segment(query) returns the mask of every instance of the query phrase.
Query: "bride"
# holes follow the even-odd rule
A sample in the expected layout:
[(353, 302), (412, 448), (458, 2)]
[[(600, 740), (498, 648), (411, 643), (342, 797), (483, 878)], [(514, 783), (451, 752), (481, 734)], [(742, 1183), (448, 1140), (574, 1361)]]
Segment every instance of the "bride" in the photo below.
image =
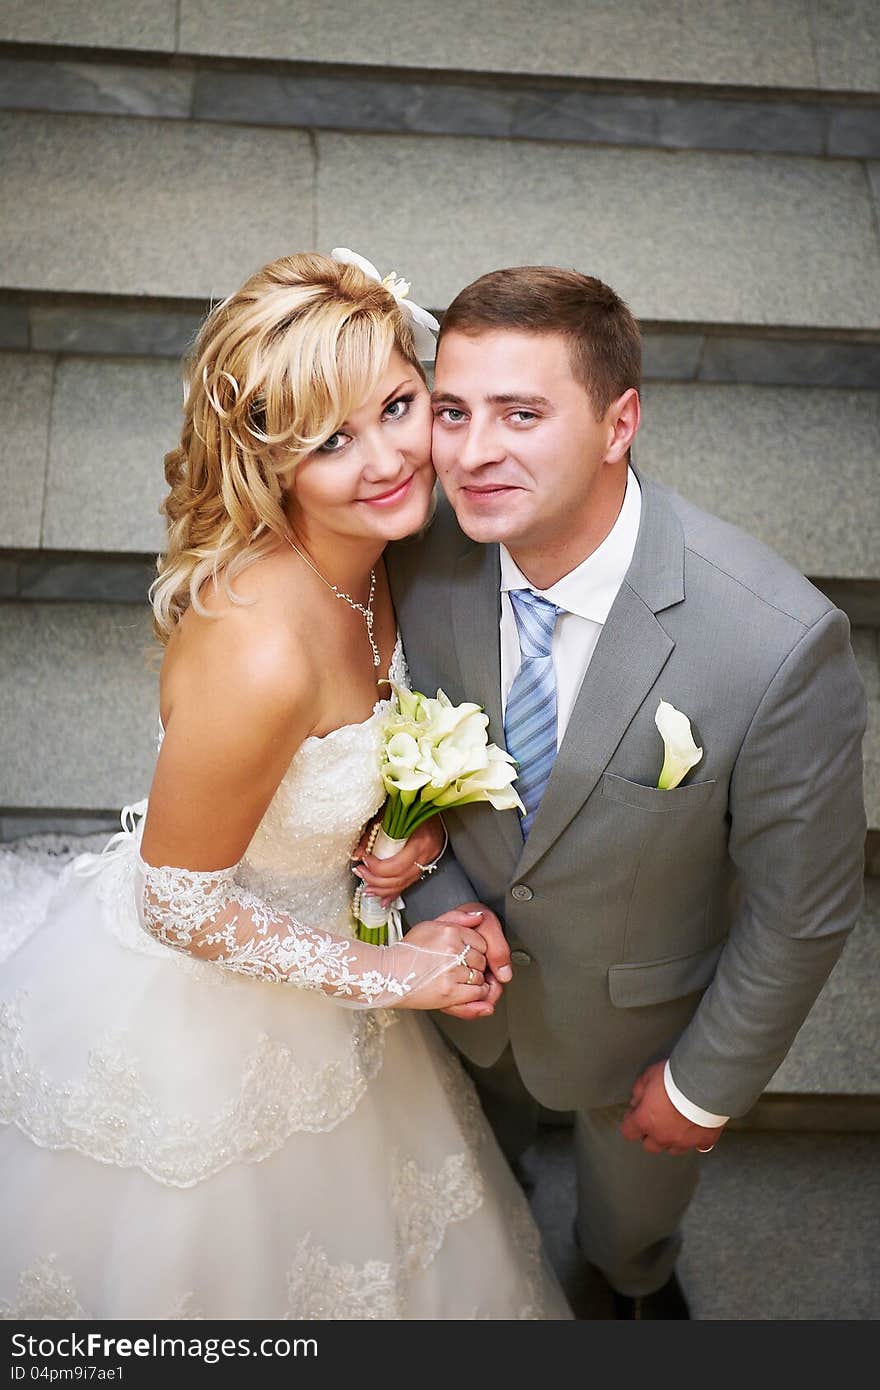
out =
[[(413, 927), (402, 942), (384, 948), (353, 940), (351, 853), (383, 802), (377, 751), (386, 679), (407, 678), (381, 555), (386, 544), (425, 525), (433, 492), (428, 395), (413, 336), (419, 314), (356, 264), (305, 253), (270, 263), (209, 315), (192, 353), (180, 447), (166, 457), (168, 546), (151, 592), (156, 635), (165, 648), (160, 681), (160, 747), (148, 803), (125, 809), (122, 830), (100, 855), (81, 855), (63, 871), (46, 914), (5, 961), (0, 999), (0, 1160), (5, 1211), (0, 1280), (1, 1315), (14, 1319), (430, 1319), (570, 1317), (520, 1190), (503, 1162), (470, 1085), (423, 1010), (449, 1008), (466, 1017), (491, 1012), (499, 987), (487, 969), (487, 934), (498, 927), (491, 915), (457, 910)], [(431, 821), (380, 872), (368, 857), (365, 881), (390, 897), (413, 882), (439, 849)], [(5, 895), (9, 940), (19, 939), (37, 888), (30, 873)]]

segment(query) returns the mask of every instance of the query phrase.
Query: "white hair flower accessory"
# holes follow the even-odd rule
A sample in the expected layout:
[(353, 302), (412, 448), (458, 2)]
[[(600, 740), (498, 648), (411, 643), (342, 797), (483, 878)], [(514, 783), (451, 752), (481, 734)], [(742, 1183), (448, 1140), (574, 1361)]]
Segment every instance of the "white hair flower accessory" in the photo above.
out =
[(383, 277), (369, 260), (348, 248), (338, 247), (331, 250), (331, 258), (338, 262), (356, 266), (369, 278), (384, 285), (395, 299), (409, 314), (412, 320), (416, 352), (420, 361), (434, 361), (436, 349), (435, 334), (439, 332), (440, 325), (434, 316), (409, 299), (410, 283), (394, 271)]

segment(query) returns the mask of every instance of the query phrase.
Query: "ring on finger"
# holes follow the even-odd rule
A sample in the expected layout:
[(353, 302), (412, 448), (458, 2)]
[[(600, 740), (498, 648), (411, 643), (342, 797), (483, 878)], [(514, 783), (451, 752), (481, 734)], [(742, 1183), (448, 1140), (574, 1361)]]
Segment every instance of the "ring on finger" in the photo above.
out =
[(714, 1149), (715, 1145), (711, 1145), (707, 1148), (697, 1148), (697, 1152), (701, 1154), (705, 1154), (709, 1153)]
[(468, 974), (466, 982), (469, 985), (471, 985), (476, 977), (477, 973), (472, 967), (468, 967)]

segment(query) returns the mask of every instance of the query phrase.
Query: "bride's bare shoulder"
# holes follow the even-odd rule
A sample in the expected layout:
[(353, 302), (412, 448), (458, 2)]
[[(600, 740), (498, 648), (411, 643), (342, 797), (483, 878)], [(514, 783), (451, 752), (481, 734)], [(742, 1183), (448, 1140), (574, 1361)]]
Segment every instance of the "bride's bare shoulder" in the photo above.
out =
[(159, 696), (165, 726), (180, 701), (251, 705), (282, 713), (310, 706), (317, 684), (314, 645), (308, 638), (308, 625), (286, 586), (283, 568), (274, 564), (271, 556), (244, 569), (231, 580), (206, 581), (199, 594), (199, 607), (188, 607), (168, 642), (162, 664)]

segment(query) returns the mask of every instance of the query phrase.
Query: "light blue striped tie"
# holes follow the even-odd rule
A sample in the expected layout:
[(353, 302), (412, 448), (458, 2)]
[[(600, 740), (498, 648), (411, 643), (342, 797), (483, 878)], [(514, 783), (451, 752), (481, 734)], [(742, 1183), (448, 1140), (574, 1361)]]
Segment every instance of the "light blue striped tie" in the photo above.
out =
[(564, 610), (526, 589), (508, 591), (518, 631), (522, 661), (509, 693), (504, 722), (507, 749), (520, 765), (515, 787), (527, 809), (521, 823), (524, 839), (528, 835), (552, 769), (557, 750), (557, 707), (555, 678), (551, 653), (553, 635), (558, 615)]

